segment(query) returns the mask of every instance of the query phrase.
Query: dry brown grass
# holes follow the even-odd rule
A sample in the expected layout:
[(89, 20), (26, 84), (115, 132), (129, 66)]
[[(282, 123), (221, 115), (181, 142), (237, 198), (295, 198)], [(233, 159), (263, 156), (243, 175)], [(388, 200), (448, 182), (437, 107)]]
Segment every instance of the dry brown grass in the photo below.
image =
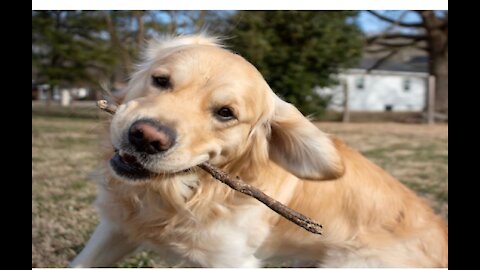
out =
[(433, 125), (433, 126), (414, 124), (382, 123), (352, 123), (347, 125), (339, 123), (317, 123), (320, 128), (345, 140), (348, 144), (362, 153), (402, 182), (427, 199), (435, 210), (444, 217), (448, 219), (448, 125), (444, 124)]
[[(57, 110), (54, 117), (35, 110), (32, 115), (32, 267), (66, 267), (71, 259), (80, 251), (98, 222), (98, 217), (92, 205), (95, 197), (95, 186), (90, 179), (92, 174), (99, 165), (98, 147), (100, 123), (95, 109), (87, 109), (81, 118), (69, 118)], [(420, 125), (392, 124), (359, 124), (319, 123), (319, 127), (342, 138), (353, 147), (359, 150), (430, 201), (437, 212), (448, 218), (448, 125), (438, 125), (431, 127)], [(124, 260), (116, 266), (125, 267), (162, 267), (173, 266), (172, 262), (159, 261), (151, 252), (142, 251)]]

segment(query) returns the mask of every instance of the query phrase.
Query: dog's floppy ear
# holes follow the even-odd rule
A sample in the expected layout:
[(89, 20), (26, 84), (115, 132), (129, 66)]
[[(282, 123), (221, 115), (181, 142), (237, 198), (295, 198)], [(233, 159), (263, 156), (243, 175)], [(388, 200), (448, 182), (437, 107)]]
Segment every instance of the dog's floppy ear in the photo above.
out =
[(271, 134), (269, 148), (269, 155), (272, 160), (295, 175), (300, 178), (315, 180), (334, 179), (343, 175), (344, 171), (343, 161), (330, 137), (315, 126), (292, 105), (275, 96), (275, 111), (273, 117), (270, 122), (271, 126)]

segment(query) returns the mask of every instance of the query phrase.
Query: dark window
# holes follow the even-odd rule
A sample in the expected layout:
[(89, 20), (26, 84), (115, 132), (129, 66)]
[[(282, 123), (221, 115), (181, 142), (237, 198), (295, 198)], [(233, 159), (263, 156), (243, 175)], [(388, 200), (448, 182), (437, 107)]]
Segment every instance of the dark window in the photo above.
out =
[(358, 77), (356, 79), (355, 85), (356, 83), (356, 88), (359, 90), (363, 90), (365, 86), (365, 78), (362, 76)]
[(406, 92), (410, 91), (411, 87), (411, 80), (409, 79), (404, 79), (403, 82), (403, 90)]

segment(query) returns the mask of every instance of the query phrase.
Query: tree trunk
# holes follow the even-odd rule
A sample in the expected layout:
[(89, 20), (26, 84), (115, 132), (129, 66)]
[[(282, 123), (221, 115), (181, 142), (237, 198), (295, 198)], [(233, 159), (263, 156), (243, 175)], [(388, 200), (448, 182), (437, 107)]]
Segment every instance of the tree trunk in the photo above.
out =
[(430, 59), (429, 70), (430, 74), (435, 76), (436, 81), (435, 100), (435, 111), (448, 114), (448, 19), (443, 20), (443, 21), (438, 18), (433, 11), (422, 11), (420, 13), (423, 19), (423, 23), (427, 33), (428, 50)]
[(436, 79), (435, 107), (435, 111), (448, 114), (448, 59), (446, 54), (439, 54), (437, 55), (432, 55), (432, 58), (430, 74), (434, 75)]
[(201, 10), (199, 14), (197, 19), (193, 21), (195, 25), (195, 31), (198, 32), (202, 30), (205, 24), (206, 10)]
[[(110, 35), (110, 42), (113, 50), (119, 55), (122, 62), (122, 66), (121, 70), (114, 73), (115, 77), (116, 75), (115, 81), (121, 81), (131, 72), (132, 68), (132, 62), (129, 54), (127, 50), (123, 45), (118, 35), (116, 23), (113, 17), (111, 16), (110, 11), (105, 11), (105, 17), (108, 31)], [(120, 78), (117, 77), (118, 72), (121, 72)]]
[(168, 32), (171, 34), (176, 34), (177, 32), (177, 26), (178, 28), (177, 21), (177, 11), (171, 10), (167, 12), (170, 18), (170, 22), (168, 26)]
[(137, 23), (137, 27), (138, 27), (136, 39), (136, 46), (137, 52), (141, 51), (142, 46), (144, 41), (144, 25), (143, 18), (144, 12), (140, 11), (138, 11), (134, 12)]

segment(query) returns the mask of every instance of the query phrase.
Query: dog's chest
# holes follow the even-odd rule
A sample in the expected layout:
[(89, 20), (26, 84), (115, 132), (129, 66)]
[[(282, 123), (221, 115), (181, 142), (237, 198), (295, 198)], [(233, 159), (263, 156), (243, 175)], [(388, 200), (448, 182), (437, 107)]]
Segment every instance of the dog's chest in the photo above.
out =
[(211, 218), (211, 220), (202, 220), (197, 217), (178, 217), (178, 222), (170, 224), (165, 227), (160, 238), (153, 237), (148, 241), (155, 246), (156, 250), (169, 251), (175, 254), (180, 258), (188, 261), (195, 265), (207, 267), (257, 266), (257, 259), (252, 256), (268, 234), (268, 226), (261, 221), (261, 209), (251, 208), (247, 209), (242, 209)]
[[(130, 192), (130, 198), (121, 200), (123, 205), (122, 222), (126, 229), (129, 236), (139, 241), (146, 242), (162, 254), (169, 257), (173, 254), (182, 259), (190, 261), (193, 265), (206, 266), (219, 266), (223, 267), (243, 265), (257, 266), (257, 260), (251, 256), (268, 235), (268, 226), (265, 216), (268, 209), (256, 201), (240, 206), (231, 207), (217, 197), (210, 197), (208, 201), (199, 201), (197, 205), (191, 206), (188, 201), (165, 200), (166, 193), (136, 188)], [(182, 199), (182, 194), (188, 194), (184, 192), (175, 199)]]

